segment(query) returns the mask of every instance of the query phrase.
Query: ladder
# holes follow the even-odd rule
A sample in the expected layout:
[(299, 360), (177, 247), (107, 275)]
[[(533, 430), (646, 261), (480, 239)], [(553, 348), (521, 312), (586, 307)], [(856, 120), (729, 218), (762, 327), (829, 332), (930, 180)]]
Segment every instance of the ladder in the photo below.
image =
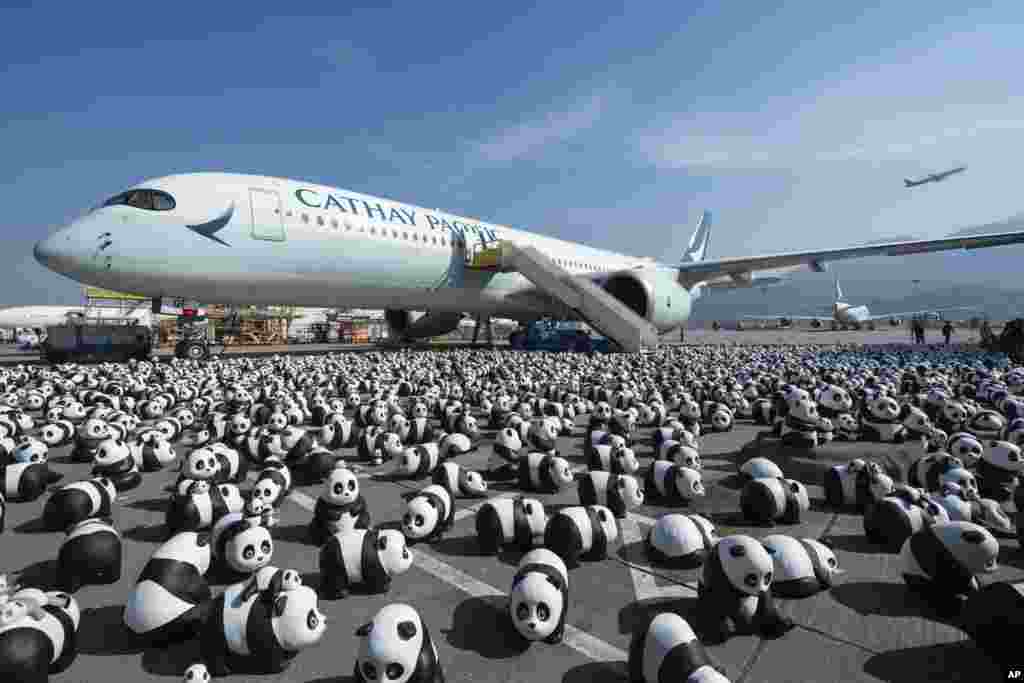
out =
[(654, 349), (658, 345), (659, 334), (656, 328), (620, 301), (587, 278), (575, 278), (534, 247), (530, 246), (522, 247), (503, 240), (496, 243), (482, 244), (466, 255), (467, 268), (504, 272), (517, 271), (548, 294), (558, 300), (577, 316), (588, 323), (604, 336), (614, 341), (626, 352), (640, 352)]

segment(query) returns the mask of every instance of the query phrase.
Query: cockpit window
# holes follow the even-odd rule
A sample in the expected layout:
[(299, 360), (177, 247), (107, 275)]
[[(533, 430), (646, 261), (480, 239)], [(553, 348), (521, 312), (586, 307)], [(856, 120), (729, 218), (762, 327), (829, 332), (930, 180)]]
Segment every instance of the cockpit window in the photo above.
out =
[(115, 196), (103, 203), (102, 207), (118, 205), (125, 205), (141, 209), (159, 211), (171, 210), (175, 208), (176, 202), (171, 195), (163, 191), (148, 189), (138, 189), (125, 192)]

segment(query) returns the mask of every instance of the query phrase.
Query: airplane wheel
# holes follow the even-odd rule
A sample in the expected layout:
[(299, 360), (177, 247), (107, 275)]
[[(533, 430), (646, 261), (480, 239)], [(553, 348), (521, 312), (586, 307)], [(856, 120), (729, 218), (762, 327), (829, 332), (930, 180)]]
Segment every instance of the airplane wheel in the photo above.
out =
[(175, 355), (180, 358), (192, 360), (200, 360), (207, 357), (208, 351), (205, 345), (195, 342), (183, 342), (178, 344)]

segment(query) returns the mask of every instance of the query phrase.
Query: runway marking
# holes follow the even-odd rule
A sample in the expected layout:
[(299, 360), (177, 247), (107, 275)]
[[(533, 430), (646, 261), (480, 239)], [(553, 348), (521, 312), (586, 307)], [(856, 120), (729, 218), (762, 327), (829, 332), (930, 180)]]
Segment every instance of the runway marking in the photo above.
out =
[[(455, 587), (473, 597), (506, 596), (507, 593), (485, 583), (429, 554), (421, 548), (416, 548), (413, 553), (414, 564), (439, 580)], [(594, 636), (567, 624), (563, 644), (575, 650), (586, 657), (598, 662), (620, 662), (628, 660), (628, 653)], [(315, 506), (315, 499), (300, 491), (292, 491), (287, 497), (301, 507), (311, 512)], [(463, 514), (462, 519), (471, 515), (486, 501), (482, 501), (476, 505), (460, 510)], [(494, 497), (511, 497), (519, 494), (515, 492), (507, 492)]]
[[(630, 561), (624, 561), (629, 570), (637, 603), (654, 599), (692, 598), (697, 596), (697, 592), (687, 586), (676, 584), (665, 586), (658, 586), (653, 573), (645, 571)], [(644, 538), (635, 515), (631, 514), (624, 519), (620, 520), (620, 533), (623, 546), (639, 544), (643, 542)]]

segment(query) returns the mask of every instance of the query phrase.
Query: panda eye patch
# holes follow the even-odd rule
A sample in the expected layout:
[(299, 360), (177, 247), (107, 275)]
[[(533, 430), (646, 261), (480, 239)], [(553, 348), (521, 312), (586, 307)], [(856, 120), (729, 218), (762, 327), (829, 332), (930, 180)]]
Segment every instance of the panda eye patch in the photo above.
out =
[(751, 587), (754, 587), (758, 585), (758, 578), (756, 574), (750, 574), (746, 575), (744, 580), (745, 584)]
[(378, 548), (381, 550), (385, 550), (387, 547), (387, 537), (382, 536), (378, 540)]
[(334, 484), (333, 489), (334, 494), (339, 495), (344, 492), (344, 486), (341, 482)]
[(404, 672), (404, 668), (401, 664), (395, 663), (390, 663), (387, 667), (385, 672), (388, 679), (397, 679), (402, 676)]
[(355, 480), (350, 480), (347, 485), (347, 488), (352, 491), (356, 491), (356, 484)]
[(372, 663), (368, 662), (364, 662), (362, 667), (365, 677), (371, 680), (376, 680), (377, 674), (376, 667)]
[(242, 554), (244, 559), (249, 560), (253, 559), (255, 555), (255, 547), (250, 544), (245, 547)]
[(266, 540), (261, 543), (261, 549), (263, 553), (270, 553), (272, 549), (272, 543), (268, 540)]
[(414, 522), (416, 526), (423, 526), (424, 522), (424, 517), (421, 515), (417, 514), (414, 519)]
[(307, 616), (307, 625), (310, 630), (314, 630), (318, 627), (319, 623), (319, 618), (316, 614), (314, 610), (310, 610)]
[(532, 509), (532, 505), (531, 503), (527, 503), (525, 504), (524, 505), (524, 510), (527, 515), (532, 515), (533, 510)]
[(528, 618), (529, 614), (529, 609), (525, 603), (520, 603), (516, 609), (516, 616), (519, 621), (524, 621)]

